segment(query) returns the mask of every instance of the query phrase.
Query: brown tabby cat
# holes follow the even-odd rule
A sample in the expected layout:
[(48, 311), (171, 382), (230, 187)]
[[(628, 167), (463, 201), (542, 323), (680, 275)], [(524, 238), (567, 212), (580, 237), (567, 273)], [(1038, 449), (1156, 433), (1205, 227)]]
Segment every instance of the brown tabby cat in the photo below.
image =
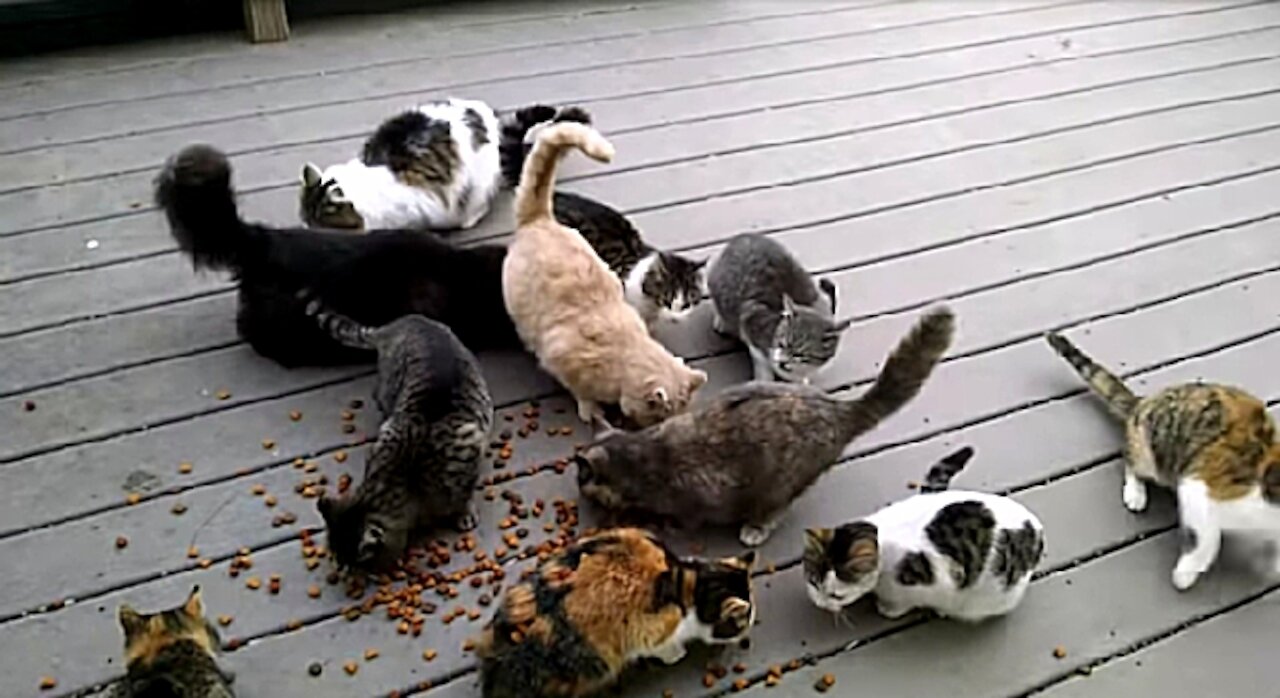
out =
[(138, 698), (172, 696), (187, 698), (234, 698), (231, 688), (233, 677), (219, 668), (215, 659), (221, 644), (215, 627), (204, 617), (204, 607), (199, 586), (194, 586), (186, 601), (178, 607), (151, 614), (140, 614), (128, 605), (121, 605), (118, 612), (119, 621), (125, 635), (126, 676), (113, 688), (112, 698)]
[(1223, 385), (1192, 383), (1170, 387), (1148, 397), (1137, 397), (1121, 380), (1089, 358), (1064, 337), (1051, 333), (1046, 337), (1051, 346), (1078, 371), (1114, 415), (1124, 420), (1126, 432), (1123, 502), (1130, 511), (1139, 512), (1147, 507), (1146, 481), (1176, 489), (1185, 548), (1172, 573), (1172, 583), (1180, 590), (1188, 590), (1217, 559), (1223, 531), (1247, 534), (1278, 549), (1273, 568), (1280, 575), (1280, 444), (1275, 441), (1275, 426), (1263, 402), (1239, 389)]
[(478, 643), (484, 698), (539, 698), (587, 696), (613, 683), (630, 661), (653, 657), (671, 665), (684, 657), (686, 642), (729, 643), (744, 637), (755, 620), (750, 573), (755, 553), (715, 561), (677, 557), (650, 533), (625, 527), (583, 538), (542, 564), (530, 581), (509, 589)]

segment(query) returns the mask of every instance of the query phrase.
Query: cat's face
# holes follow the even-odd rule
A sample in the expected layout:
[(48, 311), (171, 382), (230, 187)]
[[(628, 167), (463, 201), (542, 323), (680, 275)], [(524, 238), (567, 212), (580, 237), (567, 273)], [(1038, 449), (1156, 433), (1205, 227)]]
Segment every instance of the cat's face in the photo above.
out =
[(815, 605), (827, 611), (837, 612), (873, 590), (878, 583), (880, 563), (877, 528), (867, 521), (857, 521), (832, 529), (807, 529), (805, 533), (805, 548), (803, 561), (808, 595)]
[(354, 205), (346, 196), (342, 188), (333, 177), (326, 178), (315, 165), (308, 163), (303, 168), (301, 178), (300, 207), (300, 215), (304, 223), (310, 227), (360, 230), (364, 228), (364, 222)]
[(719, 644), (735, 642), (746, 636), (753, 625), (756, 611), (751, 575), (756, 558), (755, 551), (750, 551), (741, 556), (714, 560), (693, 560), (691, 564), (695, 579), (691, 609), (697, 623), (696, 636), (708, 643)]
[(706, 297), (705, 268), (706, 260), (692, 260), (673, 253), (660, 253), (643, 278), (641, 284), (643, 294), (658, 306), (677, 316), (688, 312)]
[(776, 373), (790, 381), (806, 383), (812, 374), (831, 360), (837, 352), (841, 335), (850, 325), (850, 319), (838, 323), (828, 314), (810, 307), (796, 304), (787, 296), (783, 296), (783, 307), (768, 354), (769, 360)]
[(352, 498), (334, 498), (324, 495), (317, 502), (317, 507), (326, 525), (329, 547), (339, 567), (368, 572), (381, 572), (393, 569), (405, 552), (408, 544), (407, 533), (403, 527), (393, 525)]
[(664, 376), (653, 376), (644, 381), (639, 391), (625, 391), (619, 402), (619, 406), (625, 416), (640, 427), (647, 427), (662, 421), (673, 415), (686, 411), (695, 393), (707, 381), (707, 374), (700, 370), (690, 369), (677, 361)]
[(165, 648), (182, 641), (192, 642), (212, 657), (220, 648), (220, 640), (216, 629), (206, 618), (199, 585), (193, 587), (186, 601), (177, 607), (151, 614), (141, 614), (125, 603), (118, 608), (118, 619), (125, 636), (125, 650), (126, 664), (132, 667), (135, 663), (148, 664)]

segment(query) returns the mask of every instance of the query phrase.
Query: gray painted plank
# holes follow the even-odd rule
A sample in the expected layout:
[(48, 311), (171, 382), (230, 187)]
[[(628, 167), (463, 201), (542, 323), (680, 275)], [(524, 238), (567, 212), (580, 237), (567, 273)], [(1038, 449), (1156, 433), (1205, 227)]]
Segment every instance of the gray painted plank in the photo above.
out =
[(1274, 591), (1251, 603), (1203, 621), (1155, 644), (1094, 669), (1086, 676), (1074, 677), (1042, 694), (1051, 698), (1110, 695), (1138, 695), (1142, 693), (1177, 698), (1232, 693), (1247, 695), (1275, 686), (1279, 678), (1273, 653), (1264, 638), (1272, 637), (1280, 623), (1280, 591)]
[[(1173, 332), (1177, 326), (1164, 316), (1165, 311), (1148, 311), (1137, 316), (1124, 318), (1124, 322), (1117, 321), (1101, 324), (1092, 330), (1091, 337), (1097, 341), (1104, 341), (1110, 336), (1109, 345), (1114, 345), (1121, 350), (1130, 348), (1128, 339), (1135, 319), (1143, 319), (1143, 336), (1151, 336), (1153, 341), (1140, 347), (1133, 347), (1135, 352), (1142, 352), (1149, 356), (1168, 358), (1168, 352), (1178, 352), (1194, 350), (1205, 342), (1221, 341), (1224, 328), (1207, 322), (1197, 326), (1192, 332), (1183, 331)], [(999, 363), (988, 368), (967, 367), (967, 370), (949, 371), (950, 367), (943, 370), (937, 380), (947, 383), (968, 377), (970, 383), (982, 380), (974, 377), (982, 373), (991, 373), (1007, 371), (1019, 376), (1034, 376), (1038, 374), (1032, 367), (1038, 364), (1042, 366), (1051, 365), (1057, 361), (1047, 350), (1040, 346), (1027, 346), (1022, 358), (998, 357)], [(109, 519), (118, 522), (113, 526), (102, 526), (104, 516), (73, 524), (74, 527), (91, 526), (96, 522), (105, 533), (131, 530), (129, 526), (144, 525), (137, 522), (147, 506), (167, 508), (170, 499), (161, 498), (153, 503), (146, 503), (133, 507), (120, 509), (105, 516)], [(1228, 354), (1220, 359), (1213, 357), (1204, 363), (1219, 369), (1229, 369), (1233, 367), (1250, 367), (1274, 351), (1273, 340), (1246, 345), (1235, 352), (1243, 356), (1253, 356), (1253, 359), (1240, 359)], [(539, 476), (520, 484), (521, 490), (526, 492), (526, 496), (545, 496), (549, 499), (554, 496), (572, 496), (572, 487), (571, 478), (557, 478), (550, 476)], [(143, 543), (135, 543), (146, 547), (138, 549), (140, 555), (164, 555), (165, 549), (172, 555), (172, 548), (183, 549), (178, 543), (185, 543), (186, 539), (178, 536), (176, 540), (170, 536), (158, 541), (147, 540)], [(934, 403), (933, 407), (939, 407), (936, 403), (940, 396), (948, 395), (965, 402), (972, 393), (965, 385), (952, 385), (927, 393), (925, 399)], [(227, 496), (210, 497), (207, 490), (194, 495), (186, 495), (183, 499), (191, 505), (191, 511), (186, 519), (191, 520), (189, 515), (200, 510), (194, 503), (197, 495), (202, 502), (210, 500), (220, 504)], [(890, 492), (900, 489), (905, 477), (902, 473), (890, 471), (887, 478), (889, 484), (881, 486), (881, 491)], [(907, 429), (895, 428), (898, 422), (891, 422), (880, 431), (894, 431), (896, 439), (911, 438), (911, 431), (920, 432), (919, 426)], [(233, 487), (244, 497), (249, 481), (237, 481), (226, 485), (217, 485), (224, 491), (230, 491)], [(34, 538), (26, 538), (21, 546), (5, 554), (21, 558), (20, 550), (35, 547), (43, 549), (51, 545), (38, 546), (31, 542)], [(1203, 313), (1195, 303), (1190, 303), (1183, 310), (1183, 316), (1192, 313)], [(231, 539), (221, 543), (226, 549), (232, 549), (247, 541)], [(1059, 390), (1064, 385), (1072, 385), (1068, 376), (1059, 376), (1063, 380), (1051, 381)], [(110, 555), (115, 551), (107, 550), (89, 550), (84, 554), (93, 556)], [(1007, 423), (1005, 428), (1012, 430), (1017, 429), (1020, 434), (1025, 424)], [(50, 531), (48, 535), (60, 536), (69, 528), (64, 526)], [(1131, 366), (1131, 362), (1125, 360), (1125, 353), (1120, 351), (1121, 356), (1116, 365)], [(1017, 461), (1010, 457), (1006, 457), (1006, 468), (1012, 471)], [(1106, 447), (1105, 428), (1099, 432), (1104, 435), (1099, 448), (1109, 450), (1115, 446)], [(279, 471), (263, 474), (263, 477), (283, 477)], [(1104, 355), (1091, 342), (1088, 347), (1100, 355)], [(357, 651), (360, 646), (358, 642), (350, 651)], [(1032, 379), (1031, 383), (1043, 386), (1041, 382)], [(859, 471), (855, 476), (860, 479), (865, 475)], [(1217, 297), (1215, 305), (1221, 305), (1222, 299)], [(284, 621), (276, 616), (275, 623), (279, 624)], [(1077, 410), (1084, 401), (1076, 401)], [(1188, 337), (1187, 334), (1198, 334), (1197, 338)], [(281, 489), (277, 486), (272, 486), (272, 492)], [(342, 625), (342, 621), (335, 621), (332, 625)], [(1163, 351), (1152, 349), (1157, 346), (1163, 347)], [(492, 533), (487, 528), (481, 533)], [(1092, 410), (1086, 407), (1084, 412), (1088, 413)], [(925, 461), (922, 457), (912, 461)], [(936, 446), (931, 445), (931, 449), (937, 451)], [(528, 494), (531, 490), (540, 494)], [(1170, 337), (1159, 336), (1162, 332)], [(1023, 396), (1012, 396), (1013, 400)], [(10, 541), (0, 545), (10, 545)], [(39, 597), (43, 601), (49, 601), (43, 597)], [(1047, 461), (1044, 465), (1053, 465)], [(1260, 292), (1267, 292), (1264, 287)], [(1009, 440), (1006, 432), (1005, 441)], [(830, 488), (823, 487), (824, 492)], [(1054, 419), (1054, 423), (1062, 421)], [(885, 462), (893, 462), (892, 458)], [(215, 535), (222, 535), (214, 531)], [(779, 541), (786, 540), (780, 537)], [(1257, 324), (1255, 319), (1253, 326)], [(1160, 339), (1165, 341), (1154, 341)]]
[[(630, 163), (640, 166), (796, 138), (806, 138), (974, 107), (975, 94), (996, 102), (1038, 96), (1122, 80), (1202, 68), (1234, 58), (1234, 42), (1210, 40), (1209, 51), (1182, 45), (1148, 49), (1140, 61), (1128, 53), (1136, 48), (1185, 41), (1200, 41), (1226, 33), (1257, 30), (1272, 10), (1266, 7), (1246, 7), (1190, 22), (1171, 20), (1071, 32), (1071, 51), (1063, 51), (1058, 37), (1040, 37), (1006, 46), (976, 48), (973, 53), (1000, 50), (1011, 64), (993, 67), (982, 61), (981, 76), (903, 89), (871, 83), (872, 91), (860, 87), (876, 77), (872, 67), (857, 65), (815, 76), (784, 76), (770, 80), (763, 92), (774, 95), (830, 93), (827, 99), (798, 106), (663, 127), (646, 126), (633, 120), (629, 103), (613, 109), (608, 101), (592, 105), (606, 131), (626, 130), (614, 139)], [(149, 188), (151, 173), (147, 172), (0, 195), (0, 200), (14, 209), (6, 229), (19, 230), (107, 215), (131, 218), (150, 207), (134, 208)], [(299, 162), (334, 160), (357, 150), (360, 137), (326, 143), (277, 148), (237, 157), (239, 187), (256, 191), (241, 201), (254, 216), (282, 222), (294, 221), (292, 199), (277, 193), (259, 205), (258, 189), (294, 186)], [(111, 220), (72, 232), (76, 241), (63, 248), (76, 256), (85, 237), (118, 241), (110, 246), (122, 254), (144, 251), (118, 243), (119, 238), (144, 234), (158, 244), (164, 235), (152, 239), (150, 223), (136, 231), (122, 221)], [(734, 114), (733, 102), (742, 91), (715, 86), (687, 94), (691, 99), (721, 104), (727, 113)], [(1041, 73), (1047, 62), (1055, 66), (1053, 83), (1046, 85)], [(85, 260), (110, 258), (112, 251), (105, 246)], [(865, 107), (850, 114), (850, 101)], [(859, 86), (850, 98), (849, 85)], [(992, 69), (1002, 71), (998, 77), (989, 74)]]
[[(799, 5), (796, 16), (776, 16), (769, 6), (764, 19), (750, 21), (753, 12), (731, 13), (723, 7), (679, 6), (623, 15), (596, 15), (569, 23), (547, 22), (548, 26), (514, 25), (445, 40), (443, 46), (433, 44), (431, 34), (413, 37), (417, 46), (430, 52), (427, 57), (353, 72), (311, 68), (300, 77), (136, 101), (113, 101), (97, 106), (0, 121), (0, 151), (23, 150), (173, 128), (193, 123), (307, 109), (339, 101), (352, 102), (431, 91), (472, 89), (476, 83), (595, 69), (600, 66), (671, 60), (687, 56), (752, 50), (759, 46), (803, 42), (856, 29), (860, 31), (887, 29), (948, 17), (987, 14), (987, 7), (942, 6), (924, 14), (894, 5), (876, 4), (817, 14), (805, 13), (814, 3)], [(42, 140), (19, 137), (37, 123), (47, 135)], [(348, 85), (339, 95), (326, 89), (336, 76)], [(463, 56), (450, 57), (451, 44)], [(296, 62), (307, 54), (290, 52)], [(594, 33), (615, 37), (596, 40)]]
[[(85, 177), (95, 177), (133, 168), (150, 168), (181, 145), (194, 140), (216, 143), (233, 150), (276, 146), (284, 142), (353, 135), (364, 132), (378, 117), (424, 96), (418, 94), (314, 108), (285, 114), (254, 116), (226, 122), (63, 147), (22, 156), (23, 167), (16, 170), (3, 165), (17, 156), (0, 156), (0, 189), (5, 190)], [(671, 91), (678, 87), (700, 85), (712, 80), (741, 79), (789, 70), (798, 71), (868, 57), (862, 42), (830, 40), (724, 56), (691, 57), (662, 64), (629, 66), (581, 71), (571, 75), (535, 81), (519, 80), (489, 83), (468, 91), (470, 96), (506, 106), (541, 101), (563, 102), (596, 99), (616, 94), (653, 89), (665, 93), (646, 101), (645, 119), (661, 119), (660, 113), (686, 117), (694, 116), (711, 106), (692, 103)], [(1086, 14), (1092, 24), (1160, 14), (1145, 2), (1097, 5)], [(1019, 15), (982, 23), (977, 31), (994, 31), (1015, 17), (1025, 25), (1031, 16)], [(1078, 7), (1045, 10), (1038, 24), (1043, 25), (1053, 13), (1071, 13), (1081, 18)], [(973, 39), (974, 27), (964, 32), (953, 30), (954, 37)]]

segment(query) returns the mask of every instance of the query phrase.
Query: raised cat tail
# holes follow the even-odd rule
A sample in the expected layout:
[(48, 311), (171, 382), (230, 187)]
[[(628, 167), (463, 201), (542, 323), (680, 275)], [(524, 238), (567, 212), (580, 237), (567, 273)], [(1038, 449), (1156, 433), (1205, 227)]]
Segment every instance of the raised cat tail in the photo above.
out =
[(933, 466), (929, 470), (924, 483), (920, 488), (921, 493), (941, 492), (949, 489), (951, 480), (965, 467), (974, 454), (974, 448), (966, 446), (946, 456)]
[(182, 250), (190, 256), (195, 267), (200, 268), (238, 270), (246, 247), (257, 229), (247, 225), (240, 219), (231, 185), (231, 167), (225, 155), (215, 148), (205, 145), (191, 145), (170, 157), (155, 181), (155, 202), (165, 211), (172, 236)]
[(931, 311), (923, 316), (890, 354), (874, 384), (856, 400), (848, 403), (851, 416), (847, 421), (848, 441), (870, 429), (908, 403), (916, 396), (936, 365), (950, 345), (954, 332), (955, 319), (951, 310), (944, 306)]
[(375, 329), (363, 325), (346, 316), (328, 309), (321, 301), (308, 291), (303, 291), (297, 295), (306, 303), (305, 311), (307, 315), (315, 319), (320, 328), (330, 335), (337, 341), (346, 346), (358, 349), (373, 350), (377, 349), (372, 336)]
[(516, 227), (520, 228), (540, 220), (553, 219), (553, 195), (556, 170), (559, 162), (569, 147), (576, 147), (595, 160), (603, 162), (611, 161), (614, 153), (612, 145), (591, 126), (575, 122), (559, 122), (545, 127), (539, 132), (533, 149), (523, 167), (520, 184), (516, 193)]
[(1045, 336), (1047, 343), (1079, 373), (1094, 393), (1101, 397), (1111, 412), (1122, 419), (1127, 418), (1139, 401), (1138, 397), (1116, 376), (1091, 359), (1066, 338), (1059, 334), (1050, 332)]
[(534, 104), (503, 115), (500, 121), (499, 156), (501, 169), (506, 184), (514, 189), (520, 182), (522, 169), (530, 148), (529, 136), (536, 133), (535, 126), (552, 122), (574, 122), (591, 125), (592, 121), (589, 113), (581, 107), (571, 106), (559, 108), (541, 104)]

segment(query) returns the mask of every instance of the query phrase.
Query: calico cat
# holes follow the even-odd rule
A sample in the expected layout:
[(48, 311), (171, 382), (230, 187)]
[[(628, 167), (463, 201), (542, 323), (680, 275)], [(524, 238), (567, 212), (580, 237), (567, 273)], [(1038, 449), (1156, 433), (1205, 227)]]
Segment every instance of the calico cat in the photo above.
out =
[(224, 154), (209, 146), (195, 145), (171, 157), (156, 182), (156, 200), (166, 213), (172, 236), (197, 268), (232, 271), (238, 283), (239, 304), (237, 322), (239, 333), (257, 352), (286, 366), (319, 365), (372, 360), (372, 352), (340, 345), (306, 316), (298, 291), (308, 287), (328, 307), (366, 325), (379, 326), (407, 314), (418, 314), (443, 322), (472, 350), (521, 348), (503, 304), (501, 292), (501, 268), (506, 249), (498, 244), (456, 248), (432, 234), (413, 231), (375, 231), (365, 235), (275, 227), (245, 222), (239, 216), (231, 186), (231, 168)]
[(300, 214), (304, 223), (313, 227), (362, 230), (401, 228), (463, 229), (475, 226), (489, 210), (491, 200), (501, 184), (499, 150), (500, 126), (494, 111), (484, 102), (452, 98), (423, 105), (389, 118), (366, 140), (360, 157), (322, 170), (308, 162), (301, 174)]
[[(615, 209), (592, 199), (572, 193), (556, 192), (552, 201), (555, 219), (564, 226), (577, 230), (622, 282), (626, 299), (650, 326), (661, 317), (680, 318), (706, 297), (704, 271), (706, 260), (694, 260), (672, 252), (661, 251), (646, 243), (631, 221)], [(564, 122), (591, 124), (589, 113), (577, 107), (556, 108), (539, 105), (518, 110), (503, 120), (502, 153), (504, 173), (512, 187), (518, 186), (521, 169), (531, 147), (529, 140), (542, 124)]]
[(483, 632), (477, 650), (484, 698), (539, 698), (588, 696), (615, 682), (624, 668), (633, 661), (651, 657), (673, 665), (685, 656), (685, 644), (694, 640), (714, 644), (734, 643), (748, 634), (756, 615), (750, 575), (755, 553), (719, 560), (679, 558), (653, 536), (638, 529), (611, 529), (579, 540), (542, 564), (531, 580), (509, 589)]
[(1044, 552), (1044, 528), (1035, 515), (1011, 498), (981, 493), (947, 490), (950, 481), (972, 457), (973, 449), (965, 447), (949, 455), (931, 469), (921, 493), (888, 506), (863, 519), (832, 528), (806, 529), (803, 562), (808, 594), (815, 606), (837, 613), (874, 590), (880, 614), (895, 619), (916, 608), (928, 608), (946, 617), (973, 622), (1011, 612), (1021, 601)]
[(1275, 426), (1264, 402), (1239, 389), (1222, 385), (1194, 383), (1170, 387), (1145, 398), (1134, 394), (1120, 379), (1092, 360), (1061, 335), (1052, 332), (1045, 337), (1054, 350), (1070, 363), (1125, 427), (1125, 460), (1122, 499), (1126, 508), (1137, 513), (1147, 508), (1147, 481), (1176, 489), (1185, 547), (1172, 573), (1172, 584), (1179, 590), (1187, 590), (1216, 562), (1223, 532), (1243, 533), (1275, 548), (1274, 572), (1280, 575), (1280, 445), (1275, 438)]
[(372, 571), (386, 571), (403, 556), (413, 533), (445, 519), (461, 530), (473, 530), (477, 522), (472, 500), (493, 420), (494, 406), (477, 361), (446, 326), (418, 315), (408, 315), (380, 328), (367, 328), (326, 309), (313, 299), (307, 309), (322, 327), (344, 344), (378, 352), (378, 378), (373, 397), (385, 419), (367, 460), (363, 479), (352, 495), (338, 499), (322, 496), (317, 503), (329, 533), (329, 546), (340, 566)]
[(206, 618), (200, 589), (197, 584), (191, 591), (186, 601), (177, 607), (152, 614), (140, 614), (128, 605), (120, 605), (118, 619), (125, 636), (126, 675), (112, 688), (111, 698), (160, 698), (177, 695), (186, 698), (234, 698), (231, 674), (220, 669), (216, 661), (220, 640), (217, 630)]
[(552, 195), (556, 165), (571, 146), (598, 160), (609, 161), (613, 146), (589, 126), (568, 122), (553, 124), (542, 130), (526, 163), (516, 197), (516, 232), (502, 269), (503, 296), (518, 333), (546, 371), (566, 387), (577, 400), (579, 418), (588, 423), (603, 419), (603, 404), (617, 404), (626, 418), (643, 427), (685, 410), (695, 391), (706, 382), (706, 373), (689, 368), (654, 340), (637, 312), (625, 302), (621, 285), (580, 234), (557, 223), (552, 215)]
[(850, 326), (851, 320), (837, 321), (833, 318), (836, 308), (835, 285), (827, 278), (815, 283), (809, 274), (780, 243), (764, 235), (745, 233), (733, 238), (713, 264), (708, 275), (708, 286), (716, 313), (713, 320), (715, 331), (740, 339), (747, 346), (753, 361), (754, 379), (760, 381), (773, 380), (775, 375), (789, 381), (807, 383), (812, 374), (831, 360), (837, 352), (841, 334)]
[(839, 399), (810, 386), (757, 381), (731, 388), (688, 411), (655, 426), (633, 433), (610, 431), (575, 456), (582, 494), (607, 509), (669, 518), (695, 529), (705, 524), (742, 524), (740, 540), (749, 547), (764, 543), (790, 504), (838, 460), (847, 444), (914, 399), (952, 340), (954, 316), (942, 307), (925, 315), (891, 353), (874, 385), (856, 400)]

